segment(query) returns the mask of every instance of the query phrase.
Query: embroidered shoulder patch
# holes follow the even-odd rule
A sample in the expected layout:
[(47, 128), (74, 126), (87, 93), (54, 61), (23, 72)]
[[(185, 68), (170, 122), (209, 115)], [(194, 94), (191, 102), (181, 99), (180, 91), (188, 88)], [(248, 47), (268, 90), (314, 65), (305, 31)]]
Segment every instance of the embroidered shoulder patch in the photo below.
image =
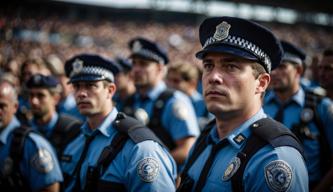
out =
[(287, 191), (289, 189), (292, 179), (292, 172), (290, 167), (287, 162), (286, 162), (282, 160), (277, 160), (270, 162), (264, 169), (266, 182), (271, 190), (277, 192)]
[(155, 158), (151, 157), (141, 159), (137, 165), (137, 172), (141, 179), (146, 182), (152, 182), (156, 179), (158, 175), (160, 170), (160, 166), (158, 162)]
[(34, 155), (33, 156), (30, 161), (31, 166), (39, 172), (43, 173), (47, 173), (51, 171), (54, 167), (54, 163), (51, 155), (50, 152), (45, 149), (41, 149)]

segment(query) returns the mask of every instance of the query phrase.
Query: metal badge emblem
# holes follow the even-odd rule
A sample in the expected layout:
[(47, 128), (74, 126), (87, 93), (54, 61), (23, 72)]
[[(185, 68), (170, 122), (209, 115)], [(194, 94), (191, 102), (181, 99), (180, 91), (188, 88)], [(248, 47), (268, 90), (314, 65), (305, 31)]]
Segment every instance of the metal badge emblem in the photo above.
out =
[(218, 41), (221, 41), (228, 37), (230, 28), (231, 28), (231, 25), (224, 21), (223, 22), (216, 26), (216, 30), (213, 36), (214, 39)]
[(225, 171), (222, 179), (224, 180), (222, 181), (227, 181), (236, 173), (240, 166), (241, 162), (240, 158), (236, 156), (236, 157), (233, 158), (227, 167)]
[(304, 108), (301, 112), (301, 120), (306, 123), (310, 122), (313, 118), (314, 116), (314, 111), (312, 109), (308, 108)]
[(83, 68), (83, 61), (79, 59), (77, 59), (73, 62), (72, 67), (73, 65), (73, 70), (72, 74), (76, 74), (80, 73)]
[(136, 52), (140, 52), (142, 48), (142, 46), (140, 42), (141, 41), (135, 41), (133, 44), (132, 51), (136, 53)]

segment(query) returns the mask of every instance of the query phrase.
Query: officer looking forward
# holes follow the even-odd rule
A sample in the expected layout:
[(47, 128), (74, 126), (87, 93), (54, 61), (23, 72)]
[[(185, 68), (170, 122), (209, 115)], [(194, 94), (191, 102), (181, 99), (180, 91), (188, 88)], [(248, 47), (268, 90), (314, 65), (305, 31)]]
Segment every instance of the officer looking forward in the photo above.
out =
[(60, 190), (59, 184), (63, 179), (58, 161), (52, 147), (47, 140), (27, 127), (21, 127), (20, 123), (14, 115), (18, 108), (18, 96), (13, 85), (4, 80), (0, 79), (0, 185), (1, 191), (49, 191), (55, 192)]
[(247, 20), (230, 17), (207, 18), (200, 26), (199, 35), (203, 49), (195, 55), (202, 60), (203, 68), (202, 80), (204, 97), (208, 111), (215, 115), (216, 119), (210, 123), (200, 136), (192, 149), (181, 176), (181, 183), (177, 191), (300, 191), (308, 191), (308, 177), (302, 153), (302, 148), (294, 135), (281, 124), (267, 117), (262, 108), (262, 99), (265, 91), (270, 81), (270, 75), (271, 69), (276, 67), (280, 63), (282, 52), (280, 42), (269, 30), (258, 24)]
[(74, 87), (74, 94), (78, 109), (82, 115), (86, 116), (87, 120), (81, 128), (82, 133), (68, 145), (61, 160), (61, 164), (63, 169), (65, 178), (64, 187), (64, 191), (175, 191), (176, 165), (171, 156), (151, 131), (143, 126), (140, 122), (123, 114), (118, 114), (117, 110), (112, 103), (112, 98), (116, 90), (114, 79), (117, 69), (114, 62), (103, 58), (97, 55), (82, 54), (75, 56), (67, 61), (65, 65), (66, 73)]
[(171, 154), (179, 166), (184, 162), (190, 149), (199, 133), (199, 128), (193, 107), (190, 100), (186, 95), (179, 91), (175, 91), (168, 88), (163, 80), (167, 69), (168, 57), (166, 51), (156, 43), (144, 38), (139, 37), (131, 40), (129, 44), (131, 51), (130, 57), (133, 65), (132, 70), (132, 76), (136, 86), (137, 92), (134, 96), (134, 101), (132, 105), (130, 105), (134, 110), (134, 116), (146, 123), (151, 130), (164, 142), (169, 149)]

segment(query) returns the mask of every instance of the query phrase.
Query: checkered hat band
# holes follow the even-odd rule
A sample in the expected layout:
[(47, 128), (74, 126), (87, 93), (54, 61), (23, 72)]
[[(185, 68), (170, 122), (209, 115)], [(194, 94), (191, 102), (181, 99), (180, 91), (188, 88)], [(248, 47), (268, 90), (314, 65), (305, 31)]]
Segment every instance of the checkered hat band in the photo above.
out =
[(165, 64), (164, 59), (151, 51), (146, 49), (141, 49), (137, 51), (134, 51), (134, 53), (144, 55), (145, 57), (152, 58), (152, 59), (157, 61), (162, 64)]
[(257, 57), (266, 67), (269, 72), (271, 71), (271, 61), (267, 54), (255, 44), (240, 37), (233, 36), (229, 35), (226, 39), (224, 39), (221, 41), (216, 40), (214, 37), (211, 37), (207, 39), (203, 47), (204, 48), (215, 43), (221, 43), (230, 45), (238, 47), (247, 51), (251, 53)]
[(114, 82), (114, 77), (113, 73), (106, 69), (99, 67), (94, 67), (88, 66), (90, 67), (84, 67), (78, 72), (76, 72), (72, 71), (70, 78), (74, 77), (74, 76), (83, 74), (88, 75), (97, 75), (102, 76), (106, 79), (110, 80), (110, 81)]

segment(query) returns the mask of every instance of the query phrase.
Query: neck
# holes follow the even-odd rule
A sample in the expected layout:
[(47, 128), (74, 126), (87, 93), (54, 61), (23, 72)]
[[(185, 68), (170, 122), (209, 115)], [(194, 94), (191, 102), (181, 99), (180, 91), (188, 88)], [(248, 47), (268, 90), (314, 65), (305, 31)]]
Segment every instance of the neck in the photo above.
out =
[(92, 115), (87, 118), (88, 126), (89, 124), (90, 129), (94, 130), (98, 128), (102, 123), (104, 120), (112, 110), (112, 107), (111, 110), (110, 110), (96, 114)]
[(216, 116), (217, 130), (220, 139), (222, 139), (224, 138), (228, 135), (235, 129), (239, 127), (242, 124), (249, 119), (254, 115), (260, 110), (260, 107), (254, 108), (254, 106), (251, 110), (251, 107), (249, 110), (245, 111), (243, 109), (238, 111), (230, 112), (219, 115), (221, 116)]
[(119, 94), (120, 98), (125, 98), (134, 94), (136, 89), (135, 90), (135, 86), (133, 84), (129, 83), (127, 87), (126, 85), (126, 88), (119, 90)]
[(291, 89), (289, 89), (281, 91), (275, 91), (276, 94), (279, 100), (284, 103), (290, 99), (293, 95), (295, 95), (300, 88), (299, 84), (298, 84)]
[(50, 122), (52, 118), (52, 114), (50, 113), (42, 117), (35, 118), (36, 123), (39, 125), (44, 125)]

